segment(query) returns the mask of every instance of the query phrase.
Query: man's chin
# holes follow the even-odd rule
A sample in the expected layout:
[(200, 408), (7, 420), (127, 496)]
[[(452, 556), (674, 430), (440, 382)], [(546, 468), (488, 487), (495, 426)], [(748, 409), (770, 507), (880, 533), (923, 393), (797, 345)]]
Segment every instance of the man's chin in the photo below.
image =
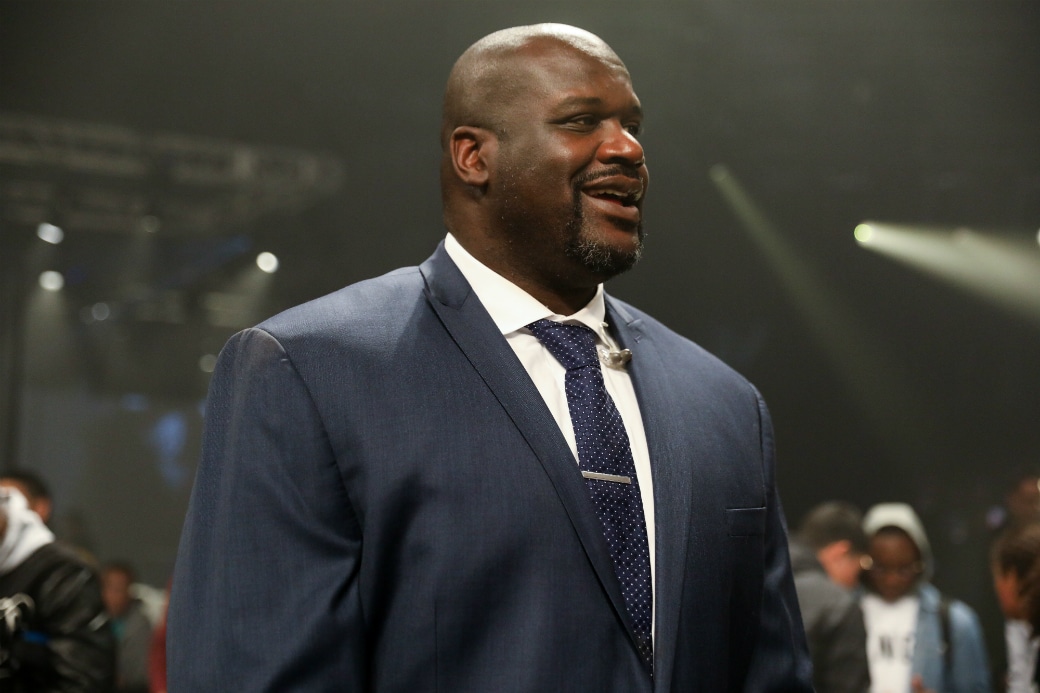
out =
[[(567, 247), (566, 251), (568, 256), (578, 261), (587, 270), (605, 280), (627, 271), (633, 267), (641, 257), (643, 248), (643, 230), (639, 227), (626, 233), (622, 242), (608, 242), (602, 239), (579, 238), (577, 242)], [(613, 234), (620, 233), (615, 230)]]

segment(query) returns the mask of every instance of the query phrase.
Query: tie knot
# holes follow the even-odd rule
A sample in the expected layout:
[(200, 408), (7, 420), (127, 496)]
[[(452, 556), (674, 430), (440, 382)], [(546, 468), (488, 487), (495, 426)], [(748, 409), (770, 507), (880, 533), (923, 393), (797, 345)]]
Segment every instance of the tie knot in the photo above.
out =
[(545, 319), (541, 319), (526, 326), (568, 371), (585, 366), (598, 365), (598, 358), (595, 333), (587, 326), (560, 323)]

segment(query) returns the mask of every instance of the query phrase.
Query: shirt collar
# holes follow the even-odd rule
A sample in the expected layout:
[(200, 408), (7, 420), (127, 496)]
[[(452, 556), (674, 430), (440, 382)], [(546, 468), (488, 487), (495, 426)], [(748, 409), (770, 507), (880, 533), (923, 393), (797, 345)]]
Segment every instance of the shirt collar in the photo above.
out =
[(613, 341), (608, 335), (605, 328), (605, 302), (603, 284), (598, 285), (595, 295), (589, 303), (574, 314), (566, 316), (555, 313), (521, 288), (480, 262), (463, 247), (452, 234), (448, 232), (444, 245), (446, 251), (465, 278), (503, 335), (514, 333), (534, 321), (545, 318), (559, 322), (580, 323), (592, 329), (603, 343), (613, 347)]

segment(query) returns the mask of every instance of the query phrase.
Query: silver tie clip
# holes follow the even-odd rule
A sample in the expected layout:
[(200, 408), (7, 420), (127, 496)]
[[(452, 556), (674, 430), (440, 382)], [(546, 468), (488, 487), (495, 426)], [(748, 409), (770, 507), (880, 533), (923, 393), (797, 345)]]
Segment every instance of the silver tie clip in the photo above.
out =
[(632, 483), (631, 477), (627, 476), (608, 474), (582, 470), (581, 473), (584, 478), (589, 479), (608, 481), (619, 483), (628, 484)]
[(632, 358), (632, 353), (630, 349), (625, 349), (618, 351), (610, 351), (602, 348), (598, 350), (599, 358), (602, 363), (607, 366), (614, 369), (624, 369), (624, 367)]

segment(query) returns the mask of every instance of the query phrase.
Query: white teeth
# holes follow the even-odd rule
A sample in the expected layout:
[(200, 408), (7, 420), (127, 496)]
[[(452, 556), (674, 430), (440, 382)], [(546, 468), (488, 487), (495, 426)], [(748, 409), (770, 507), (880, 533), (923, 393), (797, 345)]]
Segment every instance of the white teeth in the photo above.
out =
[(605, 195), (621, 199), (630, 199), (633, 201), (638, 201), (642, 196), (642, 189), (633, 193), (629, 193), (624, 191), (603, 189), (605, 190), (598, 191), (598, 194)]

